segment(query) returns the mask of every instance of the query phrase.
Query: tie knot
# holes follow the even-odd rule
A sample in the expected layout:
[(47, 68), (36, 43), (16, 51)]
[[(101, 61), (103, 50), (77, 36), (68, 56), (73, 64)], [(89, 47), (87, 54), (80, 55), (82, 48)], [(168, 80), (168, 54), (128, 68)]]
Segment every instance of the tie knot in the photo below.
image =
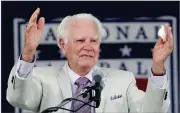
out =
[(77, 79), (75, 83), (76, 85), (80, 87), (81, 86), (86, 86), (89, 81), (89, 79), (85, 77), (81, 77)]

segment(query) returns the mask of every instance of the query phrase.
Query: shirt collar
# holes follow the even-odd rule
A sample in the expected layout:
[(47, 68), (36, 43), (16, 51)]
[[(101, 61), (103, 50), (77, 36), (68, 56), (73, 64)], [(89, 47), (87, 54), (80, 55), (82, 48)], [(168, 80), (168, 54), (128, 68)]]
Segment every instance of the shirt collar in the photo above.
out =
[[(66, 63), (65, 63), (65, 64), (67, 72), (70, 78), (71, 84), (74, 85), (74, 84), (78, 78), (82, 77), (76, 73), (72, 70), (70, 68), (67, 61)], [(88, 78), (92, 83), (92, 74), (94, 69), (90, 69), (92, 70), (86, 75), (84, 77)]]

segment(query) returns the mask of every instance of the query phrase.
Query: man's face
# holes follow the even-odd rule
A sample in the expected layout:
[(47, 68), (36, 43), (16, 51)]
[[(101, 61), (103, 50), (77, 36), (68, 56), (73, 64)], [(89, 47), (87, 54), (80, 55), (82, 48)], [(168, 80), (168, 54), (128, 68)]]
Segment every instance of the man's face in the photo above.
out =
[(100, 42), (98, 38), (97, 26), (96, 25), (93, 21), (85, 19), (80, 19), (76, 20), (73, 20), (69, 22), (68, 31), (68, 41), (66, 45), (65, 46), (65, 52), (68, 60), (71, 67), (78, 66), (76, 67), (91, 68), (96, 64), (99, 56), (99, 52)]

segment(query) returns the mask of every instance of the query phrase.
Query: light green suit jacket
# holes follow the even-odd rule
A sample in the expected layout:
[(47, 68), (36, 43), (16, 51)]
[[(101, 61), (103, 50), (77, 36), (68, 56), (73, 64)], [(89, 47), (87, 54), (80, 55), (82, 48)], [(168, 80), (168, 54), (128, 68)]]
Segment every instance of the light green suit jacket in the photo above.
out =
[[(136, 85), (136, 81), (134, 76), (131, 72), (114, 69), (107, 68), (103, 68), (97, 67), (102, 70), (104, 74), (104, 80), (105, 86), (102, 91), (101, 96), (101, 102), (99, 108), (96, 108), (96, 113), (111, 113), (135, 113), (133, 112), (142, 113), (150, 113), (154, 112), (159, 113), (163, 113), (168, 112), (168, 108), (170, 103), (169, 94), (168, 83), (165, 83), (165, 88), (162, 89), (158, 88), (153, 88), (151, 84), (151, 80), (149, 78), (146, 93), (138, 89)], [(65, 73), (64, 68), (48, 67), (34, 67), (30, 74), (29, 74), (27, 78), (23, 79), (18, 78), (15, 71), (16, 65), (12, 69), (9, 78), (8, 82), (7, 95), (6, 97), (8, 102), (12, 105), (23, 109), (30, 110), (36, 112), (41, 112), (49, 107), (53, 107), (61, 103), (62, 100), (72, 97), (72, 90), (69, 77)], [(69, 113), (68, 111), (60, 110), (56, 113)], [(68, 103), (65, 107), (70, 109), (71, 105)], [(117, 98), (113, 98), (116, 96)]]

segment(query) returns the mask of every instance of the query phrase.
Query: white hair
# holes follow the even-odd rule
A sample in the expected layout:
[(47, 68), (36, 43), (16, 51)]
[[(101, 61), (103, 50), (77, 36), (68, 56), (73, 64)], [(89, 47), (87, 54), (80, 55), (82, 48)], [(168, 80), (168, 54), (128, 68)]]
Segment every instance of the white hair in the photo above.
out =
[[(94, 21), (97, 26), (98, 30), (98, 37), (100, 41), (101, 41), (101, 40), (105, 35), (105, 31), (100, 21), (95, 17), (91, 14), (83, 13), (79, 13), (81, 14), (76, 14), (72, 16), (67, 16), (62, 20), (57, 29), (57, 33), (56, 36), (57, 40), (62, 39), (65, 41), (66, 44), (68, 40), (68, 31), (67, 26), (69, 21), (75, 19), (88, 19)], [(59, 41), (58, 44), (59, 48), (60, 47), (59, 45)]]

